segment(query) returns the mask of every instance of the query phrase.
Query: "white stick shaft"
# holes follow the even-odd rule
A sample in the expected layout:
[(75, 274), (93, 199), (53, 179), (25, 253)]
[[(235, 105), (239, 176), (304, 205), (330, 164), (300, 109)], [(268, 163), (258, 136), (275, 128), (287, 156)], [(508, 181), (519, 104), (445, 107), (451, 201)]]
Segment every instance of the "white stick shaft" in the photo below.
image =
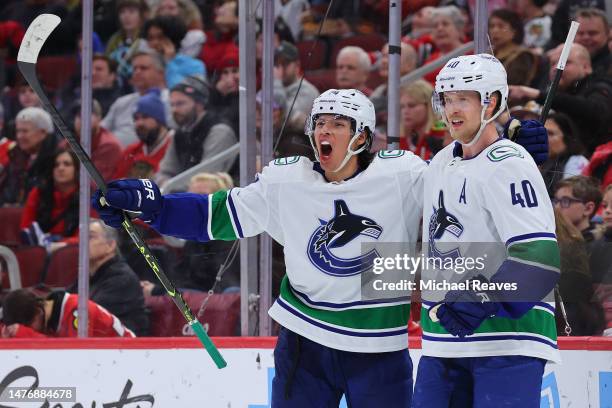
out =
[(572, 21), (561, 55), (558, 62), (557, 69), (564, 70), (570, 51), (580, 24), (576, 21)]

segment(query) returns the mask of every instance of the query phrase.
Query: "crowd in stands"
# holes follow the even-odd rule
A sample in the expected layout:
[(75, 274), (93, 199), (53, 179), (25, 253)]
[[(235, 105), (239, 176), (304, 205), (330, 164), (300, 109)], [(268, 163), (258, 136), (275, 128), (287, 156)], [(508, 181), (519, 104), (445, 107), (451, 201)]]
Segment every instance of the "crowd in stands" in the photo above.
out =
[[(92, 70), (91, 159), (106, 181), (122, 178), (152, 178), (163, 188), (170, 179), (237, 144), (239, 136), (239, 85), (238, 2), (234, 0), (104, 0), (95, 2)], [(506, 66), (510, 88), (509, 111), (497, 119), (500, 132), (510, 117), (538, 120), (572, 19), (581, 23), (548, 117), (549, 159), (540, 167), (555, 209), (562, 259), (559, 292), (565, 303), (572, 335), (612, 335), (612, 87), (610, 11), (603, 0), (489, 0), (488, 30), (490, 51)], [(33, 273), (34, 290), (10, 291), (5, 267), (0, 272), (0, 287), (5, 291), (0, 337), (73, 336), (77, 332), (66, 329), (58, 304), (66, 302), (76, 307), (76, 270), (53, 289), (46, 285), (54, 259), (78, 242), (78, 163), (35, 93), (17, 71), (16, 56), (26, 28), (42, 12), (55, 13), (63, 19), (42, 50), (37, 69), (45, 90), (79, 138), (81, 130), (81, 5), (79, 0), (4, 0), (0, 6), (0, 224), (0, 244), (16, 250), (33, 246), (44, 247), (45, 267), (35, 272), (18, 256), (23, 274)], [(314, 156), (303, 130), (315, 97), (329, 88), (356, 88), (369, 97), (375, 106), (378, 121), (372, 150), (386, 149), (389, 46), (387, 42), (389, 1), (372, 0), (333, 2), (322, 0), (276, 0), (275, 5), (273, 124), (275, 156)], [(90, 314), (94, 315), (92, 335), (117, 336), (147, 335), (153, 319), (148, 308), (165, 293), (125, 232), (113, 230), (94, 218), (90, 225)], [(474, 36), (475, 0), (402, 0), (401, 77), (467, 44)], [(182, 288), (192, 291), (233, 294), (240, 285), (239, 265), (230, 242), (195, 243), (159, 236), (143, 223), (138, 226), (169, 276)], [(400, 146), (428, 160), (452, 140), (442, 121), (433, 113), (431, 99), (438, 68), (413, 81), (397, 84), (400, 92)], [(209, 193), (238, 186), (239, 162), (232, 156), (180, 185), (172, 184), (173, 191)], [(262, 82), (262, 9), (257, 9), (256, 66), (258, 89)], [(274, 277), (278, 287), (284, 266), (279, 247), (274, 247)], [(261, 141), (261, 90), (257, 95), (255, 140)], [(565, 317), (558, 315), (559, 334), (565, 332)], [(224, 273), (220, 283), (215, 280), (221, 268)]]

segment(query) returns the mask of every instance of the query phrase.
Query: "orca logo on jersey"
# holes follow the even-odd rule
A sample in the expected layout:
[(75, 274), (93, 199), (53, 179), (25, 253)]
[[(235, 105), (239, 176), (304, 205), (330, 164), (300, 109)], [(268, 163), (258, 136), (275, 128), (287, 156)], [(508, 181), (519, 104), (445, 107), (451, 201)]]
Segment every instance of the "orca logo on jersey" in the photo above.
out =
[(334, 215), (329, 221), (319, 220), (321, 224), (310, 237), (307, 250), (310, 261), (316, 268), (327, 274), (335, 276), (353, 276), (371, 269), (375, 258), (380, 257), (375, 248), (360, 256), (351, 258), (342, 258), (332, 254), (331, 249), (342, 247), (360, 236), (370, 237), (377, 240), (384, 229), (372, 219), (351, 213), (344, 200), (334, 200)]
[(434, 209), (433, 213), (430, 219), (429, 226), (429, 242), (428, 255), (433, 258), (433, 257), (445, 259), (450, 258), (454, 259), (461, 256), (460, 252), (458, 248), (444, 252), (437, 248), (435, 241), (441, 239), (445, 232), (448, 232), (458, 238), (463, 233), (464, 227), (455, 216), (447, 211), (444, 204), (444, 198), (443, 191), (440, 189), (438, 204), (438, 209)]

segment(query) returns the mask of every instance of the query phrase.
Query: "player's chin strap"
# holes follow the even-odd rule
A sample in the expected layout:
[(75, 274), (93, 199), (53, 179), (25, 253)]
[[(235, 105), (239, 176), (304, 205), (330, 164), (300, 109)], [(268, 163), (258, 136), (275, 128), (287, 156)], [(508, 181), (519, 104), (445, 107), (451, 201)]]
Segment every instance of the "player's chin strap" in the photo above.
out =
[(352, 137), (350, 141), (344, 158), (340, 165), (333, 171), (334, 173), (338, 172), (347, 164), (351, 157), (360, 153), (368, 147), (367, 138), (363, 145), (356, 150), (352, 150), (352, 146), (353, 144), (363, 132), (356, 132), (354, 136)]
[[(489, 119), (485, 121), (485, 116), (486, 110), (488, 106), (488, 102), (487, 104), (483, 105), (481, 112), (481, 124), (479, 129), (473, 139), (468, 143), (464, 143), (460, 142), (462, 146), (470, 147), (476, 144), (480, 138), (483, 132), (487, 125), (495, 120), (501, 113), (503, 109), (498, 109), (498, 112)], [(448, 129), (453, 129), (450, 125)]]

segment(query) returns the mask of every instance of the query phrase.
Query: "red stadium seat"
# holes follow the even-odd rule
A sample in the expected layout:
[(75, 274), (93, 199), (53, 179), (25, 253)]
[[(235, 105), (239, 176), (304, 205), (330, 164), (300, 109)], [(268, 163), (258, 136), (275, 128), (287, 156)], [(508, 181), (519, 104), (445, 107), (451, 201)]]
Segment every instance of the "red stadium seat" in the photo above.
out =
[(37, 72), (41, 82), (49, 91), (54, 91), (64, 86), (75, 72), (77, 67), (76, 58), (74, 55), (67, 55), (65, 56), (44, 56), (39, 58), (36, 64)]
[[(238, 323), (240, 314), (240, 294), (213, 294), (209, 300), (204, 315), (198, 318), (210, 336), (230, 336), (235, 335), (235, 329)], [(171, 298), (167, 296), (153, 296), (145, 298), (146, 306), (151, 310), (150, 319), (150, 335), (159, 337), (190, 336), (194, 335), (189, 329), (188, 325), (181, 313), (176, 307)], [(203, 301), (209, 295), (205, 292), (185, 291), (183, 297), (196, 317)]]
[(335, 70), (331, 69), (312, 71), (305, 72), (305, 79), (312, 83), (321, 93), (329, 89), (333, 89), (337, 87), (335, 76)]
[(78, 245), (68, 245), (57, 250), (51, 254), (49, 263), (43, 282), (46, 285), (52, 287), (61, 287), (65, 288), (71, 285), (77, 280), (78, 270)]
[(330, 67), (336, 67), (336, 59), (338, 54), (341, 49), (349, 45), (361, 47), (363, 49), (367, 52), (381, 50), (382, 48), (387, 42), (385, 37), (377, 33), (373, 33), (369, 34), (360, 34), (338, 40), (333, 46), (330, 58)]
[(40, 246), (24, 246), (13, 249), (19, 265), (22, 288), (31, 287), (41, 283), (44, 269), (47, 259), (47, 253), (45, 248)]
[[(299, 52), (301, 65), (303, 71), (316, 70), (324, 68), (328, 53), (328, 46), (326, 42), (321, 40), (320, 41), (312, 40), (305, 40), (297, 43), (296, 46)], [(313, 47), (313, 43), (315, 48), (310, 57), (309, 54)]]
[(4, 208), (0, 208), (0, 243), (11, 246), (16, 246), (21, 243), (20, 232), (20, 224), (23, 208), (19, 207), (8, 207)]

